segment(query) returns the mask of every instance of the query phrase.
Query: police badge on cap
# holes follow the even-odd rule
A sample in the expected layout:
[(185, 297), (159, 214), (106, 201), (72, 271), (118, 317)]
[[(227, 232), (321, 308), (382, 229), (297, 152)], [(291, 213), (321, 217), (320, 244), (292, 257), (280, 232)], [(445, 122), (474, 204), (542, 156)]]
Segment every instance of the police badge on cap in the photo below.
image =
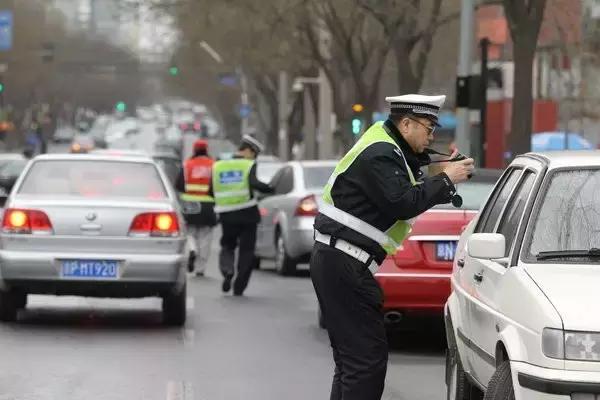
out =
[(445, 101), (446, 97), (445, 95), (430, 96), (413, 94), (399, 96), (389, 97), (385, 99), (390, 105), (390, 113), (393, 115), (404, 114), (409, 113), (421, 117), (430, 119), (436, 126), (440, 126), (438, 123), (439, 112)]

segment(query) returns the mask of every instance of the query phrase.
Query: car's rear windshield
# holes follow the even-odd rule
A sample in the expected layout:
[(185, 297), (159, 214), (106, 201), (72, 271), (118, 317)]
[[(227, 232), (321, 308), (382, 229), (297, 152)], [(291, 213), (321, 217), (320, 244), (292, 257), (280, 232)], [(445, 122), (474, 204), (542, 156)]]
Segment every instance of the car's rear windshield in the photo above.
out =
[[(487, 198), (493, 189), (496, 181), (484, 182), (474, 182), (468, 181), (456, 185), (457, 193), (463, 198), (463, 203), (460, 209), (465, 210), (479, 210), (483, 203)], [(446, 204), (441, 204), (434, 207), (436, 209), (458, 209), (450, 203)]]
[(308, 189), (323, 189), (331, 175), (334, 169), (335, 165), (326, 165), (324, 166), (304, 166), (304, 175), (305, 187)]
[(80, 197), (123, 198), (166, 199), (167, 195), (164, 185), (154, 164), (148, 163), (117, 161), (73, 160), (41, 160), (34, 163), (25, 178), (17, 193), (31, 195), (47, 195)]
[(554, 172), (550, 179), (549, 183), (541, 198), (541, 206), (531, 223), (533, 227), (528, 253), (529, 257), (533, 257), (541, 251), (586, 250), (600, 247), (600, 169), (580, 169), (578, 170), (567, 170)]

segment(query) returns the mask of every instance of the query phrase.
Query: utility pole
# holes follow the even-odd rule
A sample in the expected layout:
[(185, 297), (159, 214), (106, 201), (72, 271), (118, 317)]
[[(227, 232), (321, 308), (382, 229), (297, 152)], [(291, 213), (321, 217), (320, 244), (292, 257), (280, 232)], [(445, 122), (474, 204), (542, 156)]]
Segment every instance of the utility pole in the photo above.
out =
[(485, 145), (486, 141), (487, 121), (486, 122), (487, 114), (487, 99), (488, 77), (488, 50), (490, 45), (490, 41), (487, 37), (480, 39), (481, 53), (481, 70), (480, 83), (481, 87), (480, 121), (480, 130), (478, 151), (479, 163), (481, 167), (485, 167), (486, 150)]
[(304, 138), (304, 159), (312, 160), (317, 158), (316, 143), (316, 124), (312, 98), (311, 97), (310, 89), (306, 88), (302, 91), (303, 99), (303, 104), (304, 124), (303, 128)]
[(288, 150), (289, 146), (287, 121), (288, 111), (288, 94), (289, 90), (288, 83), (288, 74), (284, 71), (280, 71), (279, 76), (279, 82), (278, 117), (279, 123), (278, 130), (279, 158), (284, 161), (288, 161)]
[(474, 0), (461, 0), (459, 58), (457, 74), (457, 124), (455, 138), (455, 142), (459, 151), (467, 153), (471, 152), (471, 131), (469, 102), (470, 84), (469, 86), (472, 64), (472, 49), (474, 41)]

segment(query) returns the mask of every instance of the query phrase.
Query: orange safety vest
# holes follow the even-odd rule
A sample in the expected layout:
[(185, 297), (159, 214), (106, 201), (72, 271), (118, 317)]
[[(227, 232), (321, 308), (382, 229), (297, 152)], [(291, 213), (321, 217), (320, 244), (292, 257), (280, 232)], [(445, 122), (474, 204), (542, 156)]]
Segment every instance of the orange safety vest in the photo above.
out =
[(214, 163), (214, 159), (204, 156), (196, 157), (186, 160), (184, 168), (185, 170), (185, 197), (189, 199), (195, 199), (199, 201), (215, 201), (209, 194), (210, 183), (212, 178), (212, 167)]

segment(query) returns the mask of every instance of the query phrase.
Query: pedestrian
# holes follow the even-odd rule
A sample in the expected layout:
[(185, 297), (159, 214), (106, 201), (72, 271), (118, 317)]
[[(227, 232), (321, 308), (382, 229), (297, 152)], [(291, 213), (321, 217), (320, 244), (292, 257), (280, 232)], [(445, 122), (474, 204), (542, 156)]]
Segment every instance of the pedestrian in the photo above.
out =
[(195, 272), (196, 276), (204, 276), (210, 253), (213, 230), (217, 223), (217, 219), (214, 209), (214, 197), (209, 194), (214, 160), (208, 154), (208, 143), (204, 140), (198, 140), (194, 143), (192, 157), (185, 161), (184, 166), (176, 182), (176, 188), (184, 205), (184, 215), (188, 229), (188, 233), (194, 241), (196, 250), (193, 259), (193, 263), (191, 272)]
[[(241, 296), (247, 286), (253, 269), (257, 227), (260, 220), (260, 216), (254, 192), (256, 190), (265, 193), (272, 193), (273, 189), (268, 185), (259, 181), (256, 175), (256, 158), (263, 149), (263, 145), (256, 139), (249, 135), (244, 135), (237, 153), (230, 159), (218, 160), (213, 167), (212, 184), (211, 189), (214, 194), (216, 206), (215, 210), (218, 214), (222, 229), (221, 248), (219, 258), (219, 267), (224, 279), (222, 285), (222, 291), (226, 293), (230, 291), (234, 274), (233, 291), (234, 296)], [(238, 247), (237, 274), (234, 269), (235, 259), (235, 252)]]
[(456, 192), (455, 184), (467, 180), (474, 167), (473, 159), (444, 164), (442, 172), (434, 176), (425, 176), (421, 169), (431, 161), (425, 149), (432, 143), (439, 112), (445, 100), (445, 96), (406, 95), (385, 98), (391, 105), (391, 112), (386, 122), (378, 122), (371, 126), (338, 164), (324, 189), (323, 203), (315, 220), (315, 242), (310, 261), (310, 274), (331, 343), (335, 367), (330, 400), (379, 400), (383, 392), (387, 366), (388, 348), (383, 316), (383, 293), (374, 277), (374, 273), (387, 255), (393, 254), (410, 232), (413, 219), (436, 204), (449, 203)]

